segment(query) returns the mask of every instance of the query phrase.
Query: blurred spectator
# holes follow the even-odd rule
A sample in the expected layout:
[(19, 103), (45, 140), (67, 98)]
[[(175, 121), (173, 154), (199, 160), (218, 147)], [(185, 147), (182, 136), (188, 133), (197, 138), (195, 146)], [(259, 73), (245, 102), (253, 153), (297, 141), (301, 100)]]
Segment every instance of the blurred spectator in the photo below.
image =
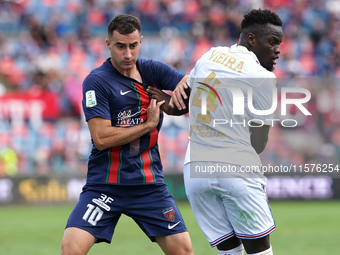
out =
[(18, 170), (18, 159), (16, 154), (14, 150), (8, 147), (4, 147), (0, 149), (0, 177), (3, 176), (12, 176), (16, 174)]

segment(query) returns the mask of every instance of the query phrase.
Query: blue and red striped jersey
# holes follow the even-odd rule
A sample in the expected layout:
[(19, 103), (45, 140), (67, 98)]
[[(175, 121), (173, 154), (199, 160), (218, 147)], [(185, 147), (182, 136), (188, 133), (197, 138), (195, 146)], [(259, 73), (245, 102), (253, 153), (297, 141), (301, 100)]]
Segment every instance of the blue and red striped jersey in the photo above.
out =
[[(179, 73), (174, 69), (163, 63), (151, 60), (138, 59), (136, 64), (142, 78), (143, 84), (138, 82), (132, 78), (124, 76), (115, 69), (112, 65), (109, 58), (99, 67), (93, 70), (85, 79), (83, 83), (83, 99), (82, 103), (86, 121), (94, 117), (99, 117), (111, 120), (112, 126), (121, 127), (123, 128), (140, 124), (146, 120), (147, 114), (146, 110), (149, 105), (151, 96), (146, 90), (148, 86), (154, 86), (163, 90), (173, 90), (185, 75)], [(157, 140), (163, 119), (163, 112), (159, 123), (155, 129), (130, 143), (100, 151), (95, 146), (92, 139), (92, 149), (88, 164), (87, 184), (102, 184), (106, 183), (115, 184), (130, 184), (135, 185), (145, 183), (163, 183), (163, 169), (158, 148)]]

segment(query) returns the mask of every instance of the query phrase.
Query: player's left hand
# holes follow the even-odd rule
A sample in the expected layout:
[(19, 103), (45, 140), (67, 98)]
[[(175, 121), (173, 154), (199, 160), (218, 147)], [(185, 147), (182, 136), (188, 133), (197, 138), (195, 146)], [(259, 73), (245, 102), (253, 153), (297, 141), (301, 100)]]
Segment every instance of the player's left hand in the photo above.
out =
[(164, 99), (163, 101), (157, 101), (156, 99), (152, 99), (151, 98), (150, 103), (147, 109), (147, 119), (145, 123), (149, 123), (150, 124), (152, 129), (156, 127), (158, 125), (160, 118), (161, 110), (161, 106), (165, 103)]

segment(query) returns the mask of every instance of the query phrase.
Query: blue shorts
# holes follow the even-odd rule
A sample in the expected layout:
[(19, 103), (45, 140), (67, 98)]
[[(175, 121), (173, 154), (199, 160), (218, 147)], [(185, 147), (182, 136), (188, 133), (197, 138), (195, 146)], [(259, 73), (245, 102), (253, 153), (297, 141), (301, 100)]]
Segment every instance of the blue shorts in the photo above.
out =
[(149, 238), (151, 241), (155, 241), (154, 237), (170, 235), (187, 231), (185, 224), (173, 197), (168, 190), (166, 184), (146, 184), (142, 185), (113, 185), (89, 186), (85, 185), (81, 194), (79, 201), (72, 212), (68, 220), (66, 227), (74, 227), (82, 229), (90, 233), (98, 239), (97, 242), (105, 242), (110, 243), (117, 223), (121, 215), (124, 214), (132, 218)]

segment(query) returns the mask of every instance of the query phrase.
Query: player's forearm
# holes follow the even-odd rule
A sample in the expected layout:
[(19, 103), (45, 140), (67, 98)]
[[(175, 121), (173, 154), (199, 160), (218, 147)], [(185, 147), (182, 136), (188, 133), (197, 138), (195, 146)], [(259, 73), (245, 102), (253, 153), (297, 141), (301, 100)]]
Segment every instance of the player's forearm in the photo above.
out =
[(183, 99), (183, 103), (185, 104), (186, 108), (184, 109), (179, 109), (175, 106), (176, 107), (171, 107), (170, 100), (171, 100), (171, 96), (165, 93), (159, 89), (151, 87), (149, 87), (148, 86), (147, 91), (152, 94), (152, 98), (156, 99), (158, 102), (164, 100), (165, 102), (161, 107), (161, 108), (166, 114), (170, 115), (179, 116), (185, 114), (189, 112), (188, 104), (189, 104), (190, 89), (189, 87), (186, 91), (187, 95), (188, 95), (186, 99)]
[(109, 126), (100, 132), (99, 131), (93, 139), (95, 145), (98, 150), (102, 150), (122, 145), (127, 144), (135, 140), (149, 132), (156, 127), (148, 122), (145, 122), (131, 127), (115, 127)]
[(188, 106), (186, 109), (179, 110), (177, 107), (173, 108), (168, 105), (163, 107), (165, 108), (163, 109), (162, 107), (162, 109), (166, 114), (176, 116), (180, 116), (185, 114), (189, 112)]

